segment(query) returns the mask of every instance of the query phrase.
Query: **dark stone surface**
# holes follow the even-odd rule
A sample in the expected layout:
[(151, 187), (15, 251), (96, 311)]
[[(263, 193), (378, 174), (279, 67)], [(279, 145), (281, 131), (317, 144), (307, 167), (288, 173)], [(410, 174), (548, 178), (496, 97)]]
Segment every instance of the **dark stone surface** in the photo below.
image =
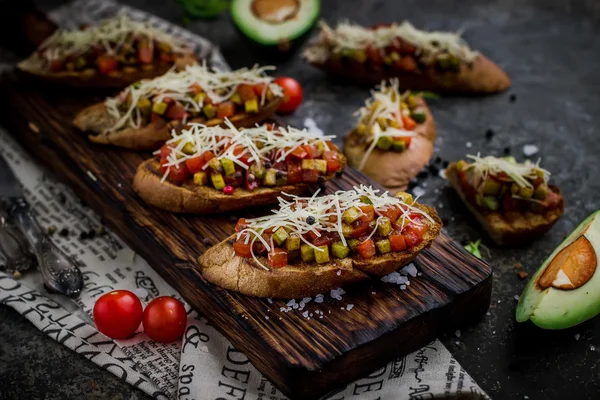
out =
[[(418, 27), (456, 30), (463, 27), (468, 41), (502, 66), (513, 78), (513, 87), (507, 93), (489, 97), (449, 97), (432, 101), (431, 107), (438, 126), (437, 154), (444, 160), (454, 160), (468, 153), (502, 154), (507, 145), (515, 157), (523, 159), (522, 149), (525, 144), (537, 144), (544, 167), (553, 172), (552, 181), (561, 187), (566, 199), (566, 213), (549, 234), (531, 244), (516, 249), (499, 249), (492, 244), (441, 178), (431, 176), (419, 185), (426, 192), (422, 199), (435, 206), (447, 222), (446, 231), (458, 241), (469, 241), (483, 237), (490, 254), (483, 254), (494, 268), (494, 293), (489, 313), (475, 324), (456, 333), (450, 332), (442, 339), (463, 366), (494, 399), (600, 399), (600, 379), (597, 367), (600, 347), (600, 323), (597, 319), (561, 332), (543, 331), (527, 324), (519, 325), (513, 320), (517, 299), (527, 281), (518, 279), (515, 265), (532, 274), (556, 245), (586, 216), (600, 206), (600, 181), (596, 176), (600, 144), (594, 134), (600, 119), (600, 45), (597, 39), (599, 34), (600, 4), (597, 0), (567, 1), (554, 0), (444, 1), (375, 1), (323, 0), (323, 17), (330, 22), (343, 18), (367, 24), (408, 18)], [(143, 398), (143, 394), (43, 335), (11, 310), (0, 308), (0, 398)], [(288, 121), (299, 126), (309, 116), (327, 133), (340, 137), (353, 126), (352, 112), (361, 105), (369, 90), (329, 81), (324, 75), (299, 61), (298, 52), (286, 60), (269, 50), (252, 46), (232, 27), (228, 14), (215, 20), (194, 22), (188, 27), (219, 44), (233, 67), (277, 61), (280, 75), (291, 75), (300, 80), (305, 90), (305, 103)], [(175, 22), (181, 21), (181, 13), (174, 1), (131, 0), (127, 2)], [(491, 128), (495, 133), (491, 140), (486, 140), (486, 131)], [(514, 102), (509, 101), (511, 95), (517, 96)]]

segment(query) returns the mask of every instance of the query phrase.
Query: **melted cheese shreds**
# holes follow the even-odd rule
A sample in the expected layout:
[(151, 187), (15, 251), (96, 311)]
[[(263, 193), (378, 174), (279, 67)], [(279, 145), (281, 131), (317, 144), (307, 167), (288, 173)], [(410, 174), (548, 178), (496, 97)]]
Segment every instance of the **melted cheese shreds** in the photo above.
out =
[[(402, 229), (407, 221), (412, 221), (410, 214), (420, 214), (431, 223), (435, 222), (428, 214), (419, 208), (407, 204), (400, 198), (389, 196), (387, 191), (379, 195), (380, 191), (369, 186), (361, 185), (347, 191), (338, 191), (331, 195), (317, 197), (318, 191), (311, 197), (302, 197), (286, 194), (279, 198), (279, 208), (273, 211), (272, 215), (250, 219), (246, 219), (247, 228), (237, 233), (237, 239), (250, 237), (250, 243), (254, 244), (257, 239), (263, 241), (262, 234), (267, 231), (274, 232), (282, 226), (291, 235), (298, 236), (304, 243), (309, 245), (319, 252), (320, 250), (304, 238), (305, 233), (313, 232), (319, 236), (319, 232), (336, 233), (344, 244), (346, 243), (342, 231), (342, 215), (347, 209), (369, 205), (365, 202), (366, 198), (373, 206), (378, 217), (375, 226), (368, 236), (370, 238), (375, 232), (381, 216), (380, 211), (388, 207), (394, 206), (399, 207), (401, 211)], [(310, 217), (314, 218), (314, 224), (309, 224), (306, 220)], [(253, 255), (257, 263), (264, 267), (257, 258)]]
[(462, 61), (473, 62), (480, 53), (472, 50), (460, 35), (456, 33), (436, 31), (429, 32), (417, 29), (409, 22), (405, 21), (400, 24), (395, 23), (390, 25), (371, 29), (347, 22), (340, 22), (334, 29), (324, 22), (320, 22), (321, 30), (321, 41), (332, 45), (334, 53), (339, 53), (346, 49), (357, 50), (364, 50), (370, 46), (379, 49), (385, 48), (393, 44), (395, 39), (399, 38), (416, 47), (421, 56), (426, 59), (443, 51), (450, 53)]
[(467, 165), (467, 170), (473, 173), (467, 174), (467, 178), (472, 186), (476, 188), (480, 187), (488, 176), (496, 176), (502, 173), (509, 177), (515, 183), (521, 187), (533, 188), (532, 181), (539, 177), (544, 178), (544, 183), (548, 182), (551, 173), (539, 166), (539, 160), (534, 164), (528, 160), (523, 163), (512, 162), (504, 158), (499, 158), (491, 156), (482, 157), (478, 154), (476, 155), (466, 155), (472, 162)]
[(94, 47), (98, 46), (104, 49), (110, 55), (117, 54), (124, 46), (131, 45), (135, 39), (143, 38), (151, 42), (156, 41), (167, 44), (177, 53), (189, 50), (185, 42), (153, 27), (149, 23), (132, 20), (126, 13), (121, 13), (116, 16), (102, 21), (98, 24), (82, 30), (73, 30), (59, 29), (41, 44), (41, 56), (49, 61), (82, 54)]
[[(187, 128), (178, 133), (174, 130), (172, 134), (172, 139), (166, 142), (172, 149), (164, 166), (175, 166), (208, 151), (212, 152), (219, 160), (226, 158), (231, 160), (244, 169), (249, 169), (248, 164), (256, 163), (260, 165), (264, 162), (271, 160), (270, 155), (275, 154), (275, 162), (283, 161), (287, 155), (300, 146), (321, 141), (327, 147), (326, 141), (332, 140), (334, 135), (320, 136), (306, 130), (300, 130), (292, 127), (269, 130), (265, 125), (248, 128), (237, 129), (230, 121), (225, 119), (226, 128), (218, 126), (210, 127), (197, 123), (190, 123)], [(187, 144), (191, 144), (193, 151), (184, 150)], [(168, 177), (168, 167), (166, 172), (163, 176), (163, 181)], [(247, 160), (247, 164), (242, 161), (242, 157)], [(209, 166), (205, 163), (204, 168)]]
[(273, 78), (266, 75), (267, 71), (275, 70), (273, 66), (254, 67), (250, 69), (244, 68), (229, 72), (220, 72), (208, 68), (205, 63), (187, 66), (183, 71), (172, 70), (161, 76), (153, 79), (143, 80), (127, 87), (119, 96), (106, 98), (105, 104), (107, 111), (116, 122), (107, 131), (113, 131), (127, 127), (140, 128), (143, 120), (136, 105), (141, 98), (152, 98), (156, 101), (160, 101), (167, 97), (182, 104), (186, 110), (200, 111), (203, 105), (203, 98), (198, 103), (189, 93), (192, 86), (198, 85), (210, 100), (215, 104), (228, 100), (236, 91), (239, 85), (244, 84), (253, 85), (264, 84), (265, 88), (261, 96), (261, 106), (265, 101), (267, 86), (275, 96), (282, 97), (283, 93), (282, 88), (273, 82)]

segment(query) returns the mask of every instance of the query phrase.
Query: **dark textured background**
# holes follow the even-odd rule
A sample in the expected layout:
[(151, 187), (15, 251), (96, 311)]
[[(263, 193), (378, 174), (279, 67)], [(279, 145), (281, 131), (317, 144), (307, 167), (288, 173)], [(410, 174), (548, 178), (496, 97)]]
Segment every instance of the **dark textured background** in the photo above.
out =
[[(595, 129), (600, 120), (600, 46), (599, 41), (600, 1), (520, 0), (479, 1), (471, 0), (373, 1), (323, 0), (322, 16), (330, 23), (342, 18), (366, 24), (408, 19), (418, 27), (453, 30), (464, 28), (466, 39), (507, 71), (513, 80), (513, 87), (507, 93), (489, 97), (448, 97), (430, 102), (438, 126), (437, 155), (446, 160), (453, 160), (478, 151), (501, 156), (507, 146), (518, 159), (523, 159), (522, 148), (525, 144), (539, 145), (543, 166), (553, 172), (552, 181), (561, 187), (566, 199), (566, 213), (549, 234), (529, 245), (515, 249), (498, 249), (484, 237), (489, 253), (484, 255), (494, 268), (494, 293), (489, 313), (474, 325), (459, 332), (449, 332), (442, 340), (465, 368), (494, 399), (599, 399), (600, 321), (593, 320), (571, 329), (559, 332), (543, 331), (529, 325), (518, 325), (514, 320), (516, 300), (526, 282), (518, 279), (516, 264), (532, 274), (556, 245), (586, 216), (600, 206), (600, 185), (597, 163), (600, 144)], [(0, 399), (58, 398), (63, 399), (137, 399), (145, 396), (44, 335), (12, 310), (0, 306)], [(280, 69), (278, 74), (294, 76), (304, 85), (305, 103), (289, 121), (298, 126), (309, 116), (327, 133), (341, 137), (353, 124), (352, 112), (366, 99), (369, 90), (328, 81), (324, 75), (301, 62), (296, 54), (288, 60), (277, 59), (270, 52), (251, 46), (231, 25), (229, 16), (225, 14), (217, 20), (193, 22), (188, 28), (218, 43), (231, 66), (236, 67), (258, 63), (276, 62)], [(446, 231), (458, 241), (477, 240), (484, 234), (443, 180), (430, 175), (419, 184), (427, 192), (422, 199), (436, 207), (446, 222)], [(175, 0), (129, 0), (128, 3), (180, 24), (182, 16)], [(56, 5), (59, 1), (39, 1), (43, 9)], [(490, 141), (484, 137), (488, 128), (496, 133)]]

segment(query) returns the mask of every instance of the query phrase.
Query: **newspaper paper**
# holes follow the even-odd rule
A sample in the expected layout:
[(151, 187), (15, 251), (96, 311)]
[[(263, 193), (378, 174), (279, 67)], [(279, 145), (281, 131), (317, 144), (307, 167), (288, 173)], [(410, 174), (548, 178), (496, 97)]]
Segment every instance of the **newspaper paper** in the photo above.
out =
[[(100, 218), (80, 202), (69, 189), (59, 183), (33, 160), (4, 130), (0, 129), (0, 153), (5, 157), (23, 185), (27, 198), (44, 229), (56, 227), (52, 239), (59, 247), (79, 261), (85, 281), (81, 296), (76, 301), (44, 291), (41, 274), (36, 270), (25, 271), (21, 279), (15, 280), (11, 273), (0, 271), (0, 303), (16, 310), (49, 336), (151, 396), (160, 399), (209, 400), (282, 400), (287, 398), (255, 369), (244, 354), (236, 349), (198, 313), (188, 307), (188, 324), (182, 341), (166, 345), (155, 343), (145, 336), (141, 327), (132, 339), (115, 341), (99, 333), (90, 321), (91, 312), (96, 299), (104, 293), (116, 289), (132, 290), (146, 303), (159, 296), (169, 295), (180, 298), (178, 293), (111, 231), (102, 229)], [(437, 339), (416, 352), (396, 359), (369, 375), (326, 397), (330, 400), (363, 399), (419, 399), (442, 398), (490, 399)], [(108, 1), (80, 0), (59, 9), (51, 15), (61, 25), (78, 24), (95, 21), (122, 10), (139, 19), (149, 20), (197, 44), (197, 51), (209, 59), (216, 68), (229, 69), (220, 53), (208, 41), (143, 12)], [(341, 297), (335, 296), (341, 307), (348, 308)], [(287, 312), (303, 312), (297, 304)]]

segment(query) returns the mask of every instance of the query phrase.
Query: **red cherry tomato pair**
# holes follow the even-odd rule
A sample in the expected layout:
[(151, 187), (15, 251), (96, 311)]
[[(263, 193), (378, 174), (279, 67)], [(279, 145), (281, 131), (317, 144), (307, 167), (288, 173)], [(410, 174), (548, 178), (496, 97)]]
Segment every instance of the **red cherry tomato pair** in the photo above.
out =
[(303, 90), (301, 86), (298, 81), (292, 78), (288, 77), (279, 77), (281, 78), (276, 78), (274, 82), (282, 88), (284, 93), (284, 97), (282, 101), (277, 110), (280, 113), (290, 113), (296, 110), (301, 103), (303, 99)]
[(99, 331), (109, 337), (116, 339), (126, 339), (132, 335), (143, 322), (144, 331), (152, 340), (163, 343), (167, 343), (177, 340), (182, 336), (186, 326), (187, 315), (183, 304), (175, 298), (167, 296), (159, 297), (151, 301), (143, 311), (141, 300), (133, 293), (126, 290), (116, 290), (105, 294), (97, 300), (93, 310), (93, 318)]

